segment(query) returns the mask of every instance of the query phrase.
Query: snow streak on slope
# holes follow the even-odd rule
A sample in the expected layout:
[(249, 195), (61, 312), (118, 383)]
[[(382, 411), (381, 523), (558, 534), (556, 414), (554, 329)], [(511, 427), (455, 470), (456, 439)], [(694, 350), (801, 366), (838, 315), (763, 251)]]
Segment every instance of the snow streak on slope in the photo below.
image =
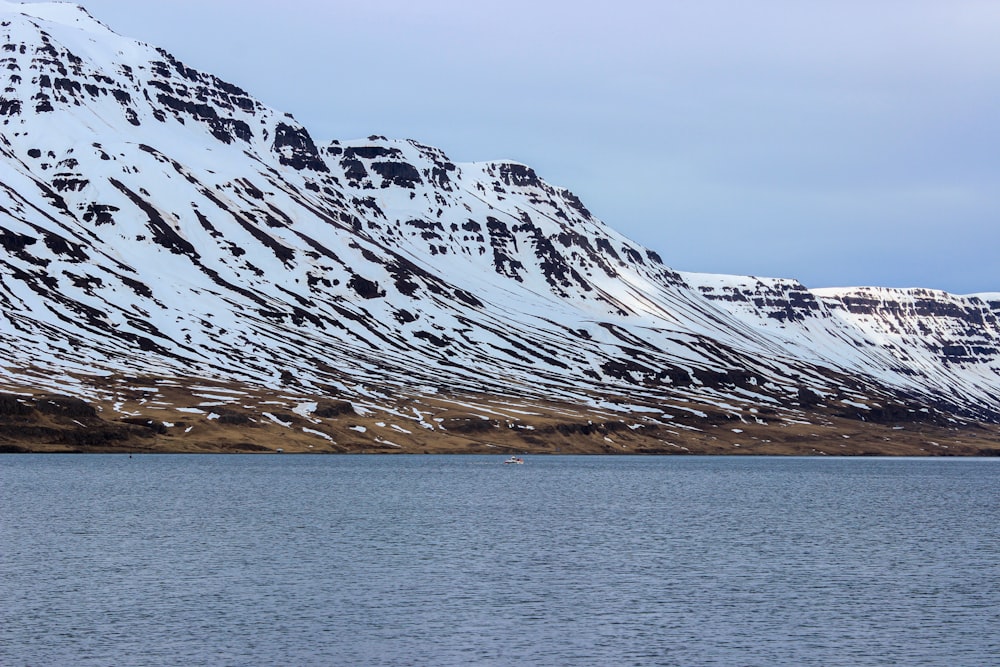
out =
[(542, 181), (530, 167), (512, 162), (452, 163), (442, 151), (411, 141), (379, 137), (318, 145), (297, 121), (260, 103), (240, 88), (188, 67), (162, 50), (120, 37), (73, 5), (0, 3), (3, 37), (0, 108), (0, 304), (5, 373), (125, 373), (185, 377), (208, 376), (324, 394), (359, 395), (455, 391), (534, 396), (589, 403), (656, 404), (672, 399), (798, 404), (804, 395), (851, 401), (906, 399), (982, 418), (995, 418), (1000, 408), (997, 392), (1000, 299), (893, 290), (810, 291), (792, 281), (675, 273), (653, 252), (639, 247), (596, 220), (575, 195)]

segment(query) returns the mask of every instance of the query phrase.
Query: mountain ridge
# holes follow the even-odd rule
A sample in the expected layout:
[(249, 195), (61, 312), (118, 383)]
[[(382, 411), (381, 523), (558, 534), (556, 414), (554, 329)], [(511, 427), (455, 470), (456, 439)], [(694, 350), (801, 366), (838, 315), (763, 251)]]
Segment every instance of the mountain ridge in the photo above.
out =
[[(878, 410), (943, 428), (1000, 422), (1000, 296), (875, 288), (808, 290), (794, 280), (675, 272), (655, 252), (633, 243), (593, 217), (576, 194), (546, 183), (527, 165), (509, 161), (455, 163), (436, 147), (381, 136), (316, 144), (306, 128), (237, 87), (185, 65), (163, 50), (118, 36), (79, 7), (4, 3), (0, 111), (0, 275), (1, 337), (10, 353), (1, 359), (3, 387), (30, 403), (53, 392), (94, 402), (112, 420), (178, 415), (177, 410), (211, 408), (195, 388), (218, 383), (235, 391), (223, 405), (276, 425), (261, 404), (242, 406), (235, 396), (294, 394), (286, 409), (306, 422), (256, 440), (320, 431), (325, 419), (298, 406), (335, 400), (412, 422), (416, 403), (457, 396), (480, 408), (513, 399), (524, 407), (557, 405), (570, 424), (625, 423), (636, 415), (653, 442), (698, 439), (705, 433), (695, 424), (676, 429), (679, 415), (714, 413), (757, 428), (762, 407), (784, 426), (845, 418), (868, 420)], [(183, 404), (123, 407), (141, 393), (183, 395)], [(193, 431), (170, 428), (157, 435), (166, 448), (179, 448)], [(446, 429), (417, 417), (418, 427), (448, 441)], [(510, 440), (490, 431), (475, 442)]]

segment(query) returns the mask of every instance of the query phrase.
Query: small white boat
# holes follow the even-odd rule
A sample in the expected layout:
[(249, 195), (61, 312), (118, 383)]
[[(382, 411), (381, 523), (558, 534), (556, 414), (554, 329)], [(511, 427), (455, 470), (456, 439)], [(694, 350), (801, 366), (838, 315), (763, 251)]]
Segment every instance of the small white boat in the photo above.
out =
[(524, 461), (521, 457), (512, 456), (503, 462), (505, 464), (512, 464), (523, 465)]

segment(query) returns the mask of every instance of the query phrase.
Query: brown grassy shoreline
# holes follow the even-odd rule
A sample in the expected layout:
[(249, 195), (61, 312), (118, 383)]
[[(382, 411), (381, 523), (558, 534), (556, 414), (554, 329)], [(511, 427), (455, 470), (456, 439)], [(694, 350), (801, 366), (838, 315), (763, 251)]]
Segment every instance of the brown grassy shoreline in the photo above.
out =
[(944, 424), (914, 416), (878, 423), (822, 410), (763, 413), (748, 405), (743, 413), (725, 413), (708, 406), (685, 405), (685, 412), (673, 411), (672, 418), (607, 411), (555, 403), (515, 404), (505, 397), (418, 397), (387, 408), (359, 407), (344, 399), (306, 402), (298, 395), (283, 403), (267, 392), (252, 398), (241, 394), (239, 401), (208, 406), (175, 396), (153, 403), (145, 397), (88, 402), (73, 397), (26, 393), (0, 394), (0, 453), (234, 453), (391, 454), (509, 454), (856, 456), (1000, 456), (1000, 426), (980, 423)]

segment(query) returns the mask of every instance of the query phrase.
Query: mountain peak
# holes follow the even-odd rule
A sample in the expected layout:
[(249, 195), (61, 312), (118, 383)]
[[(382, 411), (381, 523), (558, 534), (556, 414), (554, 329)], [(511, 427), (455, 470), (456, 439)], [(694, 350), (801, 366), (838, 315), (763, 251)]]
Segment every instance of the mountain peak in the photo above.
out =
[(45, 2), (27, 3), (11, 2), (7, 0), (0, 0), (0, 15), (19, 15), (49, 23), (62, 25), (101, 35), (113, 33), (107, 26), (95, 18), (81, 5), (70, 2)]

